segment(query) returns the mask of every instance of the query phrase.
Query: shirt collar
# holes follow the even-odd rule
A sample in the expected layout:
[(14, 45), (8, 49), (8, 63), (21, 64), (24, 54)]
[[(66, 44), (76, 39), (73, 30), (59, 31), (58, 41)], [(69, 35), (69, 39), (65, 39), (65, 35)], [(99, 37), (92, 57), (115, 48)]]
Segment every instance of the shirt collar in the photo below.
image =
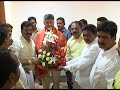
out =
[(104, 51), (102, 48), (102, 53), (105, 55), (111, 52), (113, 51), (111, 50), (115, 50), (117, 47), (117, 45), (118, 47), (117, 42), (113, 47), (108, 50)]
[(62, 32), (65, 32), (66, 28), (64, 27), (62, 30)]
[(28, 42), (22, 35), (21, 38), (24, 42), (28, 43), (31, 43), (32, 40), (30, 38), (30, 42)]
[(89, 46), (93, 44), (98, 42), (98, 38), (96, 38), (89, 44), (87, 44), (85, 45)]
[[(54, 27), (53, 27), (52, 31), (55, 35), (57, 33), (57, 29)], [(47, 31), (44, 26), (44, 29), (47, 33)]]
[(78, 40), (79, 39), (83, 39), (83, 38), (82, 34), (81, 34), (78, 39), (76, 39), (72, 34), (72, 38), (76, 40)]

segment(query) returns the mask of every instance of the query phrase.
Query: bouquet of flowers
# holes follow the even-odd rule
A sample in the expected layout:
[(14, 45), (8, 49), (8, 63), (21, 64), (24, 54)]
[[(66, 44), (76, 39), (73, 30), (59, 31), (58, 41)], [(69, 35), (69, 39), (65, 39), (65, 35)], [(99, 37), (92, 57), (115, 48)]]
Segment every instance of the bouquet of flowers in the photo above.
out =
[[(50, 70), (53, 69), (58, 69), (56, 68), (60, 65), (64, 65), (62, 66), (66, 65), (66, 61), (65, 54), (64, 50), (60, 47), (60, 43), (58, 39), (58, 35), (57, 37), (54, 33), (53, 35), (52, 29), (50, 32), (45, 32), (45, 36), (43, 42), (43, 43), (40, 50), (38, 52), (38, 57), (41, 62), (42, 67), (43, 67)], [(39, 68), (39, 64), (37, 64), (37, 68)]]

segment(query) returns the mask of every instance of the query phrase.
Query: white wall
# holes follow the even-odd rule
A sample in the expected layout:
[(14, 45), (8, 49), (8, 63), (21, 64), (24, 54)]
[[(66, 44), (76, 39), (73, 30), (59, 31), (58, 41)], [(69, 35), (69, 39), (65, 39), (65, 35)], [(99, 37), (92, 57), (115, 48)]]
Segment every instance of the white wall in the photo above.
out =
[[(106, 17), (110, 20), (112, 20), (117, 23), (117, 24), (119, 28), (120, 22), (119, 23), (120, 17), (120, 11), (119, 13), (120, 5), (120, 1), (5, 1), (5, 5), (6, 21), (7, 22), (13, 25), (13, 34), (12, 36), (14, 40), (16, 38), (14, 37), (19, 37), (21, 35), (20, 28), (21, 23), (26, 20), (30, 16), (34, 16), (36, 17), (38, 22), (37, 26), (42, 29), (44, 27), (43, 22), (43, 16), (47, 13), (51, 13), (55, 16), (55, 20), (60, 16), (64, 17), (66, 21), (66, 27), (68, 27), (68, 26), (71, 22), (75, 20), (79, 20), (83, 18), (85, 18), (88, 22), (96, 25), (96, 19), (101, 16), (105, 16)], [(56, 22), (55, 21), (55, 26), (56, 26)], [(118, 31), (118, 35), (119, 33), (120, 31)]]

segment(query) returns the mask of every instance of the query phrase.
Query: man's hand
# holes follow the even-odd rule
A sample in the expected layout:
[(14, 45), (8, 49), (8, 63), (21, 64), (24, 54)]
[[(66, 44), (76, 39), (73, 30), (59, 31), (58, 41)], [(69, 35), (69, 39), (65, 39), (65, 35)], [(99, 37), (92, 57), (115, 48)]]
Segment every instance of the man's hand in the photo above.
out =
[(34, 65), (38, 63), (42, 63), (41, 62), (38, 58), (32, 58), (32, 64)]
[(29, 74), (31, 73), (29, 71), (31, 70), (28, 68), (24, 68), (25, 72)]
[(58, 66), (57, 70), (58, 69), (59, 70), (63, 70), (64, 68), (64, 66)]

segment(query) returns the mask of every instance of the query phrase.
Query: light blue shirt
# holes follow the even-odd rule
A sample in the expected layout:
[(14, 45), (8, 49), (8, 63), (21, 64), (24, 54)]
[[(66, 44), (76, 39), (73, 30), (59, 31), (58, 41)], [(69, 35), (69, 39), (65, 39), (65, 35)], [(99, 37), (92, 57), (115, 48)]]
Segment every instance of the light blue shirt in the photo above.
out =
[(71, 36), (71, 34), (69, 30), (64, 27), (64, 30), (63, 28), (62, 32), (66, 38), (68, 40)]

